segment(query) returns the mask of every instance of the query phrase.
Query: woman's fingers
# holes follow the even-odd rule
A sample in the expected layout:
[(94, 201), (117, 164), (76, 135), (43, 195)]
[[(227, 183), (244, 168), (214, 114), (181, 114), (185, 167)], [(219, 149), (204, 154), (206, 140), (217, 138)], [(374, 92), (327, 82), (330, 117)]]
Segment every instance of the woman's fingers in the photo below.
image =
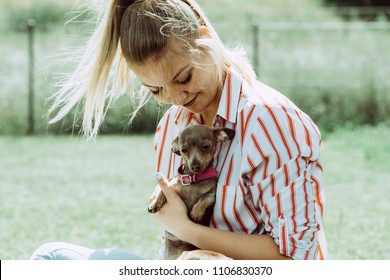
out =
[(154, 189), (152, 194), (150, 195), (149, 200), (150, 203), (154, 201), (157, 197), (161, 190), (160, 186), (158, 185), (156, 185), (155, 189)]
[(168, 186), (168, 182), (164, 175), (161, 173), (157, 172), (156, 174), (156, 178), (159, 185), (163, 188), (163, 187), (167, 187)]
[(156, 177), (159, 187), (160, 185), (161, 190), (164, 194), (167, 200), (168, 201), (172, 199), (177, 196), (177, 194), (173, 189), (168, 186), (168, 181), (163, 174), (159, 173), (156, 173)]
[(189, 220), (186, 205), (180, 197), (176, 192), (173, 187), (169, 187), (175, 182), (169, 181), (160, 173), (156, 173), (156, 177), (158, 184), (161, 188), (161, 190), (164, 194), (167, 201), (161, 209), (153, 215), (157, 222), (165, 228), (165, 230), (180, 238), (184, 233), (187, 228)]

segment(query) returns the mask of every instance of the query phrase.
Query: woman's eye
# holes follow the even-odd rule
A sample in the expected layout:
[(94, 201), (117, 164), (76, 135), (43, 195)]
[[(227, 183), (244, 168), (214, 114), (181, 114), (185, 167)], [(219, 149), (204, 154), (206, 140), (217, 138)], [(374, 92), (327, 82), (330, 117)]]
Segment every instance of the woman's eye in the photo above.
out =
[(188, 76), (183, 80), (179, 81), (180, 84), (186, 84), (190, 82), (192, 78), (192, 72), (190, 72)]
[(156, 95), (160, 93), (161, 92), (161, 88), (156, 89), (158, 90), (154, 90), (150, 89), (150, 92), (154, 95)]

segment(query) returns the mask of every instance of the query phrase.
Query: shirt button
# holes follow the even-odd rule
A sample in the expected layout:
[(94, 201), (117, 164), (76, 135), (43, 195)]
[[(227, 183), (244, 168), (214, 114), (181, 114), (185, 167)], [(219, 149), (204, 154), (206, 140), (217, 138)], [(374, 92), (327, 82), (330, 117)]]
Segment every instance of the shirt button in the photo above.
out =
[(308, 241), (307, 245), (306, 246), (305, 251), (307, 251), (312, 247), (314, 243), (312, 241)]

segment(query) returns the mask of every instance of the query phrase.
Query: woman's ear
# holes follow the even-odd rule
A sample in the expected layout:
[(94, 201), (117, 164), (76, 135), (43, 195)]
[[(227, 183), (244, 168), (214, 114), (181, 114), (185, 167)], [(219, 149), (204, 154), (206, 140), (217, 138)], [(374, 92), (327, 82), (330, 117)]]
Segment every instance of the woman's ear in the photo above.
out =
[(211, 36), (210, 32), (207, 26), (201, 25), (199, 28), (199, 33), (200, 37), (206, 37), (210, 38)]

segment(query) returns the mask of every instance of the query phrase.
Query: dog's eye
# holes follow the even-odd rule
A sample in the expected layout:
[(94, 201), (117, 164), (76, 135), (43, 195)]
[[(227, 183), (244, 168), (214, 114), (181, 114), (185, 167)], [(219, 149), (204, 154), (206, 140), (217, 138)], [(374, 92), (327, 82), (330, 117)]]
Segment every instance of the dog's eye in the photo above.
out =
[(204, 144), (202, 147), (202, 148), (204, 151), (208, 151), (210, 147), (210, 145), (208, 144)]
[(182, 148), (181, 151), (181, 153), (185, 154), (189, 151), (185, 148)]

